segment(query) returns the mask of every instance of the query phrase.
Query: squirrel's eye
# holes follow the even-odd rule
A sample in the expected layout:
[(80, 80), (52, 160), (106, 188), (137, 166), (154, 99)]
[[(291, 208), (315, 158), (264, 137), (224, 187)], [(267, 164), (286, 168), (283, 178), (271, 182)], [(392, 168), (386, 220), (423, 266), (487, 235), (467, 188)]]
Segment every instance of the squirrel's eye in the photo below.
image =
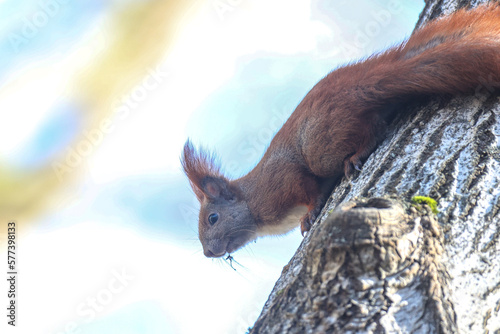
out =
[(217, 213), (213, 213), (208, 216), (208, 220), (210, 224), (210, 225), (214, 225), (218, 220), (219, 219), (219, 215)]

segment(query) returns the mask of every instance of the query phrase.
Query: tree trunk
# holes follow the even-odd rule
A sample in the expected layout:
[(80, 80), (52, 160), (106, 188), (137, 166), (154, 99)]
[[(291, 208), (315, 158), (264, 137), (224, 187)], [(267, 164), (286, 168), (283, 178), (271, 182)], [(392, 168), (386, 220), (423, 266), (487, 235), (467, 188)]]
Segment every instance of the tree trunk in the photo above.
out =
[[(369, 158), (360, 174), (351, 181), (344, 180), (334, 190), (320, 220), (314, 226), (282, 273), (251, 333), (500, 333), (500, 110), (499, 95), (484, 82), (474, 96), (454, 98), (443, 106), (443, 101), (435, 101), (424, 107), (416, 108), (395, 120), (391, 125), (385, 140)], [(417, 27), (435, 17), (458, 9), (471, 1), (436, 1), (428, 0)], [(430, 197), (438, 201), (438, 216), (424, 206), (411, 204), (411, 199), (417, 195)]]

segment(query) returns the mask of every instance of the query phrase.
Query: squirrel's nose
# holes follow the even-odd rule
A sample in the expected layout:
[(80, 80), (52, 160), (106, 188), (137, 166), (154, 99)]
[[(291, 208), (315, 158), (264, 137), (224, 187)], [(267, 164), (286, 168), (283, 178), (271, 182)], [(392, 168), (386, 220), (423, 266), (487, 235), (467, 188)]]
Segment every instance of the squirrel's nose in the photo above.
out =
[(207, 257), (215, 257), (215, 256), (211, 251), (207, 249), (207, 250), (204, 251), (204, 255)]
[(215, 239), (208, 239), (202, 240), (203, 249), (204, 253), (205, 256), (211, 258), (221, 257), (225, 255), (227, 246), (227, 241), (223, 239), (219, 239), (213, 238)]
[(217, 252), (215, 252), (212, 250), (208, 248), (207, 247), (204, 251), (204, 255), (207, 257), (212, 258), (221, 257), (225, 255), (225, 250)]

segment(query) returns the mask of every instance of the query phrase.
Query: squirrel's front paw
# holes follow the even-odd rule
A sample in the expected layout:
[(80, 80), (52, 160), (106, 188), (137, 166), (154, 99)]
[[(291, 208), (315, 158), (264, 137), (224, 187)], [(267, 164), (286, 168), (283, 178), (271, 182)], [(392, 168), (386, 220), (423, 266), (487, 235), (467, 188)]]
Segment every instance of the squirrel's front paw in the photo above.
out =
[(300, 227), (302, 236), (304, 237), (311, 228), (320, 212), (321, 212), (322, 206), (321, 207), (317, 207), (311, 210), (305, 215), (301, 218), (301, 222)]
[(301, 233), (303, 237), (305, 236), (312, 226), (312, 223), (309, 218), (307, 214), (306, 216), (302, 217), (300, 227)]
[(345, 160), (344, 161), (344, 169), (345, 175), (349, 180), (351, 177), (355, 173), (355, 169), (357, 171), (361, 171), (362, 169), (363, 164), (361, 160), (355, 155)]

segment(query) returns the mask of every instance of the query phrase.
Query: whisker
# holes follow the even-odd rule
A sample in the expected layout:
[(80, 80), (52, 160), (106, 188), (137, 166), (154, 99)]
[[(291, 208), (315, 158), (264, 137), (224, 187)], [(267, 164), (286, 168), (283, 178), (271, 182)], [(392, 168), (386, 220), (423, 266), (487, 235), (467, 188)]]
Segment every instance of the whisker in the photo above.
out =
[(201, 251), (203, 250), (199, 249), (194, 251), (191, 253), (191, 256), (197, 255), (198, 254), (203, 252)]

